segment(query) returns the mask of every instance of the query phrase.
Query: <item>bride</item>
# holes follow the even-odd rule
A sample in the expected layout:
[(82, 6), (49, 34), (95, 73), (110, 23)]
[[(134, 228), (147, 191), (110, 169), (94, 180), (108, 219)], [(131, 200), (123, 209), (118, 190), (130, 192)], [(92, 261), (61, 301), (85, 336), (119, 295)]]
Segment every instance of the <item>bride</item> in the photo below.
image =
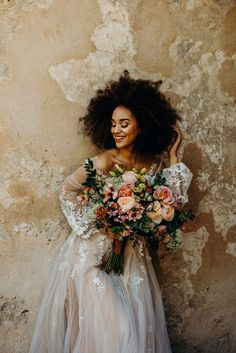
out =
[[(108, 274), (99, 268), (104, 255), (112, 251), (113, 238), (103, 230), (92, 227), (88, 220), (83, 220), (83, 210), (78, 195), (86, 178), (86, 172), (83, 164), (71, 175), (66, 177), (61, 187), (59, 198), (63, 212), (71, 228), (72, 232), (56, 256), (51, 273), (46, 283), (29, 353), (172, 353), (167, 331), (161, 293), (147, 247), (134, 247), (128, 240), (124, 254), (124, 274), (119, 276), (112, 272)], [(188, 201), (187, 191), (193, 174), (184, 163), (177, 161), (177, 153), (181, 140), (181, 133), (176, 123), (180, 118), (158, 89), (160, 82), (131, 79), (126, 70), (118, 81), (110, 82), (104, 90), (99, 90), (88, 106), (88, 112), (84, 119), (84, 132), (103, 151), (92, 159), (97, 172), (109, 178), (109, 173), (117, 163), (127, 170), (147, 168), (146, 178), (152, 177), (162, 168), (165, 177), (172, 188), (180, 208)], [(168, 152), (170, 166), (163, 169), (162, 154)]]

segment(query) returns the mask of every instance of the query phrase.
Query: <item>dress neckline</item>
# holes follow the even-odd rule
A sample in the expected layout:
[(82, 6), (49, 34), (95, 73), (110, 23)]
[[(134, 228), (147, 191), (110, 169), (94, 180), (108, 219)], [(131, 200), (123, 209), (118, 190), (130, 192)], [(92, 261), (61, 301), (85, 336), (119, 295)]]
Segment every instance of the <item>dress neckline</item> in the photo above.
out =
[[(153, 162), (147, 169), (146, 171), (146, 175), (151, 175), (154, 171), (156, 168), (158, 164), (157, 162)], [(97, 168), (95, 169), (105, 177), (110, 177), (110, 175), (104, 172), (102, 169)], [(160, 171), (162, 164), (162, 156), (160, 161), (159, 164), (159, 165), (156, 171), (156, 172)], [(129, 171), (128, 169), (124, 171), (127, 171), (125, 172), (132, 171), (131, 168)], [(112, 169), (111, 171), (113, 171)]]

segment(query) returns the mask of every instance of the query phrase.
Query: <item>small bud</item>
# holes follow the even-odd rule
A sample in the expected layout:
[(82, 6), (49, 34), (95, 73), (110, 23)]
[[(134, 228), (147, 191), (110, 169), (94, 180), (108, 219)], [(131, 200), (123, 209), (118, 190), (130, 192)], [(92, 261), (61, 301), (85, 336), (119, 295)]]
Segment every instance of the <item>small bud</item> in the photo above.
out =
[(121, 173), (124, 173), (124, 170), (117, 164), (115, 164), (116, 169)]
[(140, 179), (143, 183), (145, 180), (145, 178), (143, 174), (140, 178)]
[(113, 177), (117, 176), (116, 175), (116, 173), (112, 171), (110, 171), (109, 174)]
[(142, 168), (140, 172), (141, 174), (145, 174), (147, 169), (146, 168)]

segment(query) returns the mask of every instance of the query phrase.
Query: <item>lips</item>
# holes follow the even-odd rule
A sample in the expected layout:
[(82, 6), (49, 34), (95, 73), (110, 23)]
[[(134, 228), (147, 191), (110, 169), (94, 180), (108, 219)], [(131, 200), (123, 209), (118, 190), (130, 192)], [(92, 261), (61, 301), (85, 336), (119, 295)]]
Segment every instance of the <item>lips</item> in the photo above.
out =
[(126, 136), (115, 136), (115, 141), (119, 142), (123, 140), (125, 137)]

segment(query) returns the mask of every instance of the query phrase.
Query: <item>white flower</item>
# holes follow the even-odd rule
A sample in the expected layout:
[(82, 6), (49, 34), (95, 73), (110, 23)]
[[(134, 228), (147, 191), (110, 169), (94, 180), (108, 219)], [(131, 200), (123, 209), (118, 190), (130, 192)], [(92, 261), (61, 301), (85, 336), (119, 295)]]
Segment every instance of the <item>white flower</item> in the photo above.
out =
[(136, 183), (137, 179), (135, 173), (131, 171), (126, 171), (122, 176), (122, 178), (124, 182), (129, 183), (133, 185)]

